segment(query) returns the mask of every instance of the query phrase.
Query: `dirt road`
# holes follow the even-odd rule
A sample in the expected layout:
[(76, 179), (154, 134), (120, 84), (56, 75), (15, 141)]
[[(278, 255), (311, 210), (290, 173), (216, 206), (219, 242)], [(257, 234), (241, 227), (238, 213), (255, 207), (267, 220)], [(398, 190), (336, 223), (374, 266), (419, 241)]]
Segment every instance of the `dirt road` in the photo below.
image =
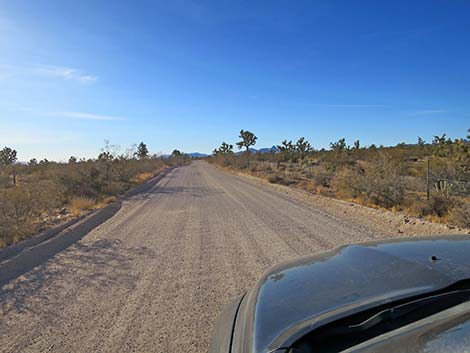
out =
[(203, 162), (196, 162), (173, 170), (150, 191), (127, 199), (118, 213), (77, 242), (48, 261), (2, 287), (0, 293), (0, 352), (206, 352), (209, 338), (216, 315), (231, 299), (245, 291), (271, 265), (298, 255), (310, 254), (349, 242), (356, 242), (378, 237), (377, 232), (321, 210), (314, 204), (283, 190), (240, 176), (229, 174)]

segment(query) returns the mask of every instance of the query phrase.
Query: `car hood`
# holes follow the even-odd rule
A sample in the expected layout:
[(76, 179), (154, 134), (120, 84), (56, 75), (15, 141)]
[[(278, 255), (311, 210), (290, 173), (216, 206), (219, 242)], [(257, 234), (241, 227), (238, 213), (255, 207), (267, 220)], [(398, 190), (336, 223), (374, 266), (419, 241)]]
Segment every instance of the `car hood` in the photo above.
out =
[(470, 241), (468, 236), (451, 236), (453, 237), (403, 239), (381, 242), (373, 242), (344, 246), (335, 250), (317, 255), (303, 258), (276, 266), (265, 274), (252, 291), (247, 294), (240, 308), (235, 331), (239, 338), (239, 347), (233, 351), (256, 353), (268, 352), (288, 346), (310, 331), (331, 322), (378, 305), (416, 295), (439, 290), (461, 280), (470, 279)]

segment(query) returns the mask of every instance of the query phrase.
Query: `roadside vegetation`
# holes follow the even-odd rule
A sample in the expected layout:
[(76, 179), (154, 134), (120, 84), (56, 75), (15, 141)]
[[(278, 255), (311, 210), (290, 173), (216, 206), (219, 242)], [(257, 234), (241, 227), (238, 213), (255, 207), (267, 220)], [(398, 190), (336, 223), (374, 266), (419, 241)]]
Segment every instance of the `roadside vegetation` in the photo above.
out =
[(134, 186), (148, 180), (157, 175), (167, 167), (186, 163), (187, 157), (177, 150), (173, 151), (172, 155), (167, 158), (151, 155), (143, 142), (123, 152), (115, 145), (106, 142), (100, 153), (95, 159), (79, 159), (73, 156), (65, 163), (32, 159), (27, 163), (17, 163), (17, 151), (7, 147), (0, 150), (0, 247), (13, 244), (29, 236), (66, 220), (80, 215), (94, 209), (103, 207)]
[(242, 130), (239, 135), (240, 141), (236, 143), (239, 149), (245, 148), (244, 152), (234, 152), (233, 145), (223, 142), (220, 147), (214, 150), (210, 161), (220, 166), (249, 173), (266, 179), (270, 182), (295, 187), (317, 194), (350, 201), (373, 207), (405, 212), (410, 215), (463, 228), (470, 228), (470, 128), (466, 137), (452, 140), (443, 134), (428, 142), (419, 137), (415, 144), (398, 143), (395, 147), (388, 147), (372, 145), (363, 147), (358, 139), (350, 146), (344, 138), (331, 143), (329, 149), (314, 150), (309, 142), (303, 137), (294, 142), (286, 140), (268, 150), (264, 149), (262, 153), (249, 149), (256, 144), (257, 138), (252, 132)]

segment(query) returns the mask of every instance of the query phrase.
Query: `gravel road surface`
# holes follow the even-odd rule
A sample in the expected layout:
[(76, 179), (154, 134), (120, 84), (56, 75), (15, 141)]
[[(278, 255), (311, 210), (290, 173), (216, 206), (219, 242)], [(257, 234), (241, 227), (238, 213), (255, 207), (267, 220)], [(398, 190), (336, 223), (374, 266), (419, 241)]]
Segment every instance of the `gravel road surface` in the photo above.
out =
[(327, 211), (293, 193), (241, 176), (226, 173), (204, 162), (194, 162), (190, 165), (173, 170), (148, 192), (139, 194), (126, 200), (116, 215), (93, 230), (82, 239), (39, 266), (4, 285), (0, 291), (0, 352), (206, 352), (215, 317), (230, 300), (250, 287), (267, 268), (283, 260), (332, 248), (344, 243), (357, 242), (381, 237), (376, 230)]

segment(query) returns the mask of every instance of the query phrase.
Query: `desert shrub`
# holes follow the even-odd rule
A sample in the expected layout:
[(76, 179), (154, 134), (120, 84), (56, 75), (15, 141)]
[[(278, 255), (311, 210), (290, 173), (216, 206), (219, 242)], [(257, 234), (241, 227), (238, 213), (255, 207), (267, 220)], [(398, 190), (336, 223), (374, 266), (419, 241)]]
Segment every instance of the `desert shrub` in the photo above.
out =
[(368, 199), (369, 199), (377, 205), (389, 208), (394, 206), (399, 205), (403, 202), (405, 190), (399, 179), (396, 179), (392, 177), (380, 179), (372, 179), (372, 182), (368, 186), (366, 195)]
[(297, 163), (293, 162), (294, 161), (289, 161), (286, 166), (286, 171), (289, 172), (293, 172), (297, 171), (298, 167)]
[(268, 172), (272, 172), (273, 170), (273, 169), (270, 164), (267, 164), (264, 168), (265, 171)]
[(461, 203), (457, 205), (450, 211), (449, 215), (449, 219), (451, 223), (457, 226), (465, 228), (470, 228), (470, 203)]
[(19, 241), (34, 231), (36, 226), (35, 219), (44, 212), (52, 207), (57, 206), (59, 192), (52, 184), (45, 182), (40, 182), (33, 187), (26, 185), (21, 185), (1, 190), (0, 193), (0, 238), (4, 246)]
[(77, 196), (82, 196), (90, 198), (96, 198), (99, 194), (103, 186), (102, 173), (93, 162), (89, 162), (77, 163), (77, 165), (71, 166), (65, 166), (59, 171), (57, 173), (58, 182), (64, 186), (65, 190), (65, 201)]
[(240, 169), (248, 169), (249, 165), (249, 161), (248, 159), (244, 157), (241, 157), (236, 159), (236, 163), (234, 163), (235, 168)]
[(429, 201), (425, 200), (415, 199), (409, 202), (409, 204), (408, 209), (411, 214), (415, 216), (422, 217), (430, 215), (433, 213), (432, 207)]
[(432, 213), (436, 214), (437, 216), (442, 217), (446, 215), (452, 208), (454, 205), (454, 199), (452, 198), (445, 197), (441, 194), (433, 193), (430, 198), (429, 203), (430, 208)]
[(399, 174), (399, 169), (397, 163), (391, 160), (389, 156), (383, 153), (379, 153), (370, 163), (364, 163), (364, 179), (362, 185), (364, 192), (366, 198), (379, 206), (390, 208), (394, 206), (402, 204), (404, 200), (405, 190), (402, 178)]
[(306, 191), (309, 192), (316, 192), (317, 188), (317, 186), (314, 182), (310, 181), (307, 181), (303, 186)]
[(363, 193), (365, 188), (363, 184), (363, 178), (358, 171), (353, 170), (349, 168), (343, 168), (334, 176), (331, 182), (331, 186), (335, 191), (336, 195), (342, 198), (357, 198)]
[(405, 186), (407, 191), (410, 192), (419, 192), (425, 190), (426, 190), (426, 180), (423, 178), (416, 177), (410, 176), (402, 176), (401, 178), (403, 183)]
[(250, 172), (254, 173), (255, 172), (258, 170), (257, 165), (253, 163), (252, 162), (249, 166), (249, 168), (248, 168)]
[(268, 176), (267, 180), (271, 183), (280, 183), (278, 182), (283, 179), (282, 178), (280, 175), (276, 174)]
[(286, 176), (282, 176), (278, 174), (274, 174), (267, 177), (267, 180), (271, 183), (275, 183), (283, 185), (288, 186), (292, 185), (296, 183), (296, 181)]
[(402, 179), (398, 173), (396, 166), (385, 154), (379, 154), (375, 159), (370, 162), (365, 162), (352, 168), (346, 167), (340, 170), (335, 176), (332, 183), (333, 188), (338, 196), (348, 198), (356, 198), (360, 197), (379, 206), (390, 208), (394, 206), (402, 204), (404, 200), (405, 190)]
[(290, 178), (286, 177), (283, 177), (277, 182), (282, 185), (288, 186), (292, 185), (296, 183), (296, 181)]
[(456, 177), (456, 170), (454, 161), (449, 157), (445, 158), (441, 157), (435, 157), (430, 160), (430, 167), (433, 178), (441, 178), (443, 179), (448, 178), (452, 178), (452, 179)]
[(11, 185), (11, 177), (9, 175), (0, 172), (0, 188), (5, 188)]
[(59, 178), (58, 182), (64, 186), (65, 192), (65, 202), (75, 197), (86, 197), (92, 199), (97, 199), (108, 196), (116, 196), (120, 194), (136, 183), (143, 182), (153, 175), (154, 172), (162, 168), (164, 164), (161, 160), (155, 159), (138, 160), (134, 159), (128, 159), (121, 157), (105, 158), (103, 157), (95, 161), (89, 161), (63, 165), (54, 175), (44, 176), (50, 178)]
[(228, 167), (232, 165), (232, 159), (227, 157), (223, 158), (217, 158), (216, 163), (224, 167)]
[(334, 176), (334, 173), (323, 166), (317, 166), (312, 169), (311, 173), (309, 173), (309, 177), (313, 180), (316, 185), (319, 185), (325, 187), (331, 186), (330, 185)]

